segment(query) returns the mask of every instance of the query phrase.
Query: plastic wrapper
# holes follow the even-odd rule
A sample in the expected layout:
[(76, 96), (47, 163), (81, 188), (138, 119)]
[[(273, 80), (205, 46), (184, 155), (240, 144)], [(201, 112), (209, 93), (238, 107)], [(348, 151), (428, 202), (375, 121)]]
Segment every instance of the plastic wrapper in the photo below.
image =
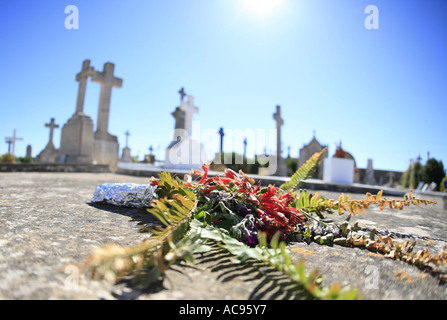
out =
[(96, 187), (93, 197), (90, 202), (97, 203), (105, 203), (117, 206), (125, 207), (144, 208), (150, 207), (150, 203), (156, 196), (155, 191), (157, 187), (148, 185), (141, 185), (129, 183), (120, 184), (114, 183), (103, 184)]

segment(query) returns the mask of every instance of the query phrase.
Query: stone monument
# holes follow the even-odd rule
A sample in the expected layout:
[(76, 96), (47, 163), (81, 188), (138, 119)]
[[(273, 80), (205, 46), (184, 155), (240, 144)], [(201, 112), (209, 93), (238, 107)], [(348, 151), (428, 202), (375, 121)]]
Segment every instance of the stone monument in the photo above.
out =
[[(166, 150), (164, 168), (191, 170), (191, 168), (200, 168), (200, 165), (207, 162), (207, 155), (204, 146), (194, 139), (192, 137), (193, 115), (198, 113), (199, 108), (194, 105), (194, 98), (190, 95), (186, 95), (183, 88), (179, 91), (180, 97), (180, 106), (176, 108), (172, 115), (175, 119), (175, 124), (173, 136), (173, 141), (168, 146)], [(186, 102), (184, 99), (185, 95), (187, 98)]]
[(46, 146), (40, 153), (36, 158), (36, 162), (41, 163), (55, 163), (58, 161), (59, 155), (59, 150), (55, 148), (53, 141), (54, 131), (54, 129), (59, 128), (59, 125), (55, 124), (55, 119), (53, 118), (52, 117), (50, 123), (44, 125), (50, 129), (49, 136), (49, 141)]
[(125, 134), (126, 136), (126, 145), (123, 149), (122, 156), (120, 160), (122, 162), (132, 162), (131, 153), (131, 151), (129, 147), (128, 146), (128, 139), (130, 135), (129, 131), (127, 130)]
[(60, 157), (59, 161), (63, 163), (70, 163), (91, 164), (93, 161), (93, 146), (94, 136), (92, 119), (83, 112), (87, 81), (94, 73), (94, 68), (90, 66), (90, 60), (84, 60), (81, 72), (76, 75), (76, 80), (79, 84), (76, 107), (76, 111), (73, 115), (63, 127), (61, 131), (61, 140), (59, 153)]
[(144, 160), (144, 162), (150, 164), (154, 164), (155, 162), (155, 155), (153, 153), (154, 149), (153, 149), (152, 145), (147, 149), (149, 150), (149, 154), (145, 155)]
[(277, 142), (276, 159), (277, 163), (276, 164), (277, 166), (276, 171), (274, 175), (279, 176), (287, 176), (287, 169), (284, 158), (282, 157), (281, 142), (281, 128), (284, 123), (283, 119), (281, 117), (281, 108), (278, 104), (276, 107), (276, 113), (273, 114), (273, 118), (276, 122), (277, 132)]
[(96, 132), (94, 133), (93, 154), (93, 162), (100, 164), (107, 164), (112, 168), (116, 167), (119, 157), (119, 146), (117, 137), (112, 135), (108, 132), (108, 128), (112, 88), (121, 88), (122, 86), (123, 80), (114, 76), (114, 71), (115, 65), (112, 63), (108, 62), (104, 64), (103, 72), (94, 71), (91, 76), (93, 82), (97, 82), (101, 84), (101, 88), (98, 111), (97, 126)]
[(26, 158), (32, 158), (32, 146), (30, 145), (28, 145), (26, 149)]
[(374, 174), (373, 164), (373, 160), (372, 159), (368, 159), (367, 162), (367, 166), (365, 174), (365, 179), (364, 183), (370, 185), (375, 185), (377, 184), (376, 181)]

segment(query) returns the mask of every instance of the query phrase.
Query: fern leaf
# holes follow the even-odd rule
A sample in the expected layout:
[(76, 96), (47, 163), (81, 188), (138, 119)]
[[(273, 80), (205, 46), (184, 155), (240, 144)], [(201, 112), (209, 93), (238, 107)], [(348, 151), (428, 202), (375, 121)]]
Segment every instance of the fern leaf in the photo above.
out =
[(151, 279), (158, 279), (176, 259), (188, 256), (192, 249), (191, 241), (180, 241), (188, 231), (191, 218), (197, 203), (195, 194), (180, 182), (173, 179), (169, 173), (161, 172), (158, 192), (164, 196), (156, 200), (148, 211), (160, 220), (165, 226), (164, 230), (158, 226), (152, 230), (153, 236), (139, 245), (132, 247), (122, 247), (112, 244), (95, 250), (91, 256), (84, 261), (84, 268), (88, 270), (92, 277), (97, 276), (114, 282), (131, 273), (137, 274), (144, 267), (152, 272)]
[(296, 191), (299, 187), (303, 185), (302, 179), (303, 180), (309, 177), (314, 173), (321, 161), (322, 157), (327, 150), (327, 147), (320, 152), (316, 153), (308, 160), (294, 173), (289, 181), (281, 185), (279, 188), (285, 191)]

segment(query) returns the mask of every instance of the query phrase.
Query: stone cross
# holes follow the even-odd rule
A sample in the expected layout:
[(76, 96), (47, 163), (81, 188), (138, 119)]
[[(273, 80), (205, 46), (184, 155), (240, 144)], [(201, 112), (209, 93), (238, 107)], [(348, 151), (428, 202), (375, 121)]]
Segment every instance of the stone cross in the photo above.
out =
[(277, 158), (280, 159), (281, 157), (281, 127), (284, 123), (283, 119), (281, 117), (281, 112), (280, 107), (278, 104), (276, 107), (276, 113), (273, 114), (273, 117), (276, 122), (277, 128)]
[(12, 137), (6, 137), (5, 140), (10, 143), (10, 146), (12, 146), (12, 149), (10, 153), (13, 155), (15, 155), (15, 142), (18, 141), (23, 140), (23, 138), (16, 137), (16, 129), (14, 129)]
[(184, 117), (184, 130), (190, 135), (188, 136), (192, 136), (192, 124), (193, 114), (197, 114), (199, 109), (195, 106), (194, 105), (194, 100), (193, 96), (189, 95), (187, 95), (187, 101), (181, 101), (180, 109), (185, 112)]
[(84, 60), (81, 72), (76, 75), (76, 81), (79, 82), (79, 86), (77, 99), (76, 110), (75, 114), (83, 113), (83, 109), (84, 105), (86, 89), (88, 77), (92, 76), (94, 72), (94, 68), (90, 66), (90, 60)]
[(225, 134), (224, 133), (224, 129), (221, 127), (218, 132), (220, 136), (220, 154), (224, 153), (223, 152), (223, 139)]
[(277, 166), (276, 175), (283, 176), (287, 175), (287, 169), (285, 161), (282, 157), (281, 154), (282, 154), (281, 147), (281, 127), (284, 123), (283, 119), (281, 117), (281, 112), (280, 107), (278, 104), (276, 107), (276, 113), (273, 114), (273, 117), (276, 122), (277, 128), (277, 156), (276, 154), (277, 162)]
[(55, 128), (59, 128), (59, 125), (55, 124), (55, 119), (53, 118), (51, 118), (51, 120), (49, 124), (45, 124), (45, 128), (46, 127), (50, 128), (49, 140), (48, 145), (53, 145), (53, 132)]
[(185, 96), (186, 96), (186, 94), (183, 87), (179, 90), (178, 94), (179, 93), (181, 98), (180, 101), (183, 101)]
[(130, 135), (129, 131), (128, 129), (125, 133), (126, 137), (126, 148), (128, 148), (128, 139)]
[(123, 80), (119, 78), (113, 76), (115, 65), (109, 62), (104, 64), (104, 68), (102, 72), (95, 71), (92, 76), (92, 81), (97, 82), (101, 84), (101, 88), (99, 104), (98, 112), (97, 125), (97, 132), (108, 133), (108, 128), (110, 108), (111, 95), (113, 87), (118, 88), (122, 87)]

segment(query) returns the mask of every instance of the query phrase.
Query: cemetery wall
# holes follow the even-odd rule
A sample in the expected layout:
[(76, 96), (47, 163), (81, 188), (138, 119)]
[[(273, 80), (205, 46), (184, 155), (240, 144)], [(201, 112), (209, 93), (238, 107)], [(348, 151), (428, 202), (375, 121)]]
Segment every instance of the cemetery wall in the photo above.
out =
[(81, 164), (68, 164), (46, 163), (19, 163), (15, 164), (7, 163), (0, 163), (0, 172), (78, 172), (101, 173), (107, 173), (111, 172), (110, 167), (107, 165)]

